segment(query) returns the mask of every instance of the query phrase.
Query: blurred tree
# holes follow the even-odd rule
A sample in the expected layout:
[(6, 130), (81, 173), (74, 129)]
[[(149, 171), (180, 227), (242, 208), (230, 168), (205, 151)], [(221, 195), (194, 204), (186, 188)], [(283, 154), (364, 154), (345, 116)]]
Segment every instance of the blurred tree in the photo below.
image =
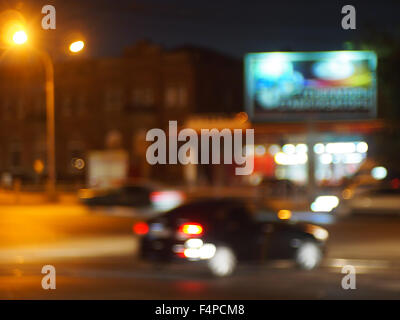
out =
[(378, 162), (388, 167), (392, 171), (400, 171), (400, 35), (400, 24), (395, 30), (385, 31), (380, 31), (372, 25), (368, 25), (363, 28), (364, 32), (359, 43), (355, 46), (362, 50), (372, 50), (376, 52), (378, 56), (378, 117), (384, 121), (386, 127), (382, 131), (374, 135), (370, 153)]

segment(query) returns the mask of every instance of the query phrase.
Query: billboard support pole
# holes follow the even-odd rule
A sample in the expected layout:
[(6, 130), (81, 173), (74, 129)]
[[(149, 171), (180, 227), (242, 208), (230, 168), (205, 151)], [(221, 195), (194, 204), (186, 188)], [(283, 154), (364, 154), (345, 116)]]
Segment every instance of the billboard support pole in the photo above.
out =
[(310, 203), (315, 199), (316, 192), (315, 171), (315, 157), (313, 148), (316, 142), (316, 138), (317, 138), (315, 130), (315, 121), (312, 119), (308, 119), (307, 124), (307, 144), (308, 150), (307, 154), (308, 158), (308, 166), (307, 170), (308, 170), (307, 196)]

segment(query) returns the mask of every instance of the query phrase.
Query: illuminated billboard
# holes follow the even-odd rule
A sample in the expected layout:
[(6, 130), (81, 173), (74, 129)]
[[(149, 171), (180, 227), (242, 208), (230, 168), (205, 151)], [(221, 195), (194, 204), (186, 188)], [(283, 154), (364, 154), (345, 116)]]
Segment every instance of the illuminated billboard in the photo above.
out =
[(250, 53), (245, 56), (245, 95), (247, 112), (253, 121), (278, 121), (314, 119), (319, 120), (354, 119), (363, 119), (375, 117), (376, 113), (376, 99), (377, 85), (376, 80), (377, 58), (375, 53), (371, 51), (330, 51), (326, 52), (284, 52)]

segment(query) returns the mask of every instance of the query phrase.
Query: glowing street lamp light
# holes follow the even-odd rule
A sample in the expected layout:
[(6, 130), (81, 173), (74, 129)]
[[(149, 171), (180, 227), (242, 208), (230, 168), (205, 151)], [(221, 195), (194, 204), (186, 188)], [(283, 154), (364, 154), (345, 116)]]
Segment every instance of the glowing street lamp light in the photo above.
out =
[(13, 39), (14, 44), (19, 45), (25, 44), (27, 42), (28, 38), (28, 37), (25, 31), (23, 30), (19, 30), (13, 34), (12, 41)]
[[(55, 148), (55, 128), (54, 105), (54, 65), (51, 57), (47, 51), (38, 49), (32, 48), (41, 58), (44, 65), (45, 75), (46, 114), (46, 138), (47, 150), (48, 184), (48, 191), (51, 198), (55, 197), (56, 177)], [(15, 24), (9, 28), (5, 35), (6, 41), (9, 46), (25, 44), (28, 40), (28, 35), (24, 30), (23, 26), (19, 24)], [(78, 53), (83, 49), (85, 45), (83, 41), (76, 41), (69, 45), (69, 50), (73, 53)], [(36, 162), (34, 165), (36, 172), (43, 171), (43, 163)]]
[(76, 41), (72, 43), (71, 43), (69, 47), (69, 50), (73, 53), (77, 53), (79, 52), (84, 48), (85, 44), (83, 41)]

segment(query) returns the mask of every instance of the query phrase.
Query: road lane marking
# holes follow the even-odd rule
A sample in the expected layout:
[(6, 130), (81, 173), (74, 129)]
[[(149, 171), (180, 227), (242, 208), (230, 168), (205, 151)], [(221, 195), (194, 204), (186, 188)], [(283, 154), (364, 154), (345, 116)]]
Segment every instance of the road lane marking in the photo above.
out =
[(324, 265), (328, 267), (339, 268), (341, 268), (347, 265), (352, 265), (356, 267), (360, 267), (376, 269), (383, 269), (388, 268), (391, 266), (390, 261), (386, 260), (382, 260), (362, 259), (326, 259)]

